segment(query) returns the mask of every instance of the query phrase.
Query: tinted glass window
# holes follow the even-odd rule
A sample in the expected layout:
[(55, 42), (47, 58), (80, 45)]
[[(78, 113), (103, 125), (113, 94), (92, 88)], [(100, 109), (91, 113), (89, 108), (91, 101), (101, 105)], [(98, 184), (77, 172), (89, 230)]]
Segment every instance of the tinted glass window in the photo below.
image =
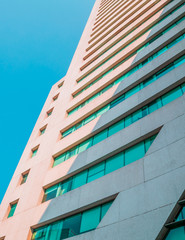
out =
[(62, 233), (61, 235), (61, 239), (63, 239), (77, 235), (80, 233), (81, 216), (81, 214), (78, 214), (71, 217), (67, 217), (69, 218), (64, 219), (63, 224)]
[(85, 184), (86, 184), (87, 180), (87, 172), (89, 171), (85, 170), (87, 171), (84, 171), (78, 174), (73, 177), (72, 189), (78, 188), (79, 187)]
[(102, 162), (98, 164), (90, 168), (89, 167), (88, 178), (88, 182), (92, 181), (100, 177), (104, 176), (105, 162)]
[(97, 144), (98, 143), (107, 138), (107, 129), (94, 136), (93, 141), (93, 145)]
[(162, 97), (162, 101), (163, 105), (165, 105), (179, 97), (182, 96), (182, 92), (180, 88), (181, 87), (178, 87), (176, 88), (163, 96)]
[(129, 164), (141, 158), (145, 155), (144, 143), (142, 142), (130, 148), (125, 150), (125, 165)]
[(84, 232), (91, 230), (96, 228), (100, 221), (100, 212), (101, 208), (99, 207), (98, 207), (85, 211), (82, 215), (82, 219), (80, 231), (81, 233)]
[(105, 174), (107, 174), (120, 168), (124, 166), (124, 155), (125, 154), (122, 153), (118, 154), (112, 157), (107, 160), (106, 159), (106, 163)]
[(110, 136), (114, 134), (123, 129), (124, 129), (124, 121), (125, 123), (124, 119), (120, 121), (109, 127), (109, 130), (108, 135)]

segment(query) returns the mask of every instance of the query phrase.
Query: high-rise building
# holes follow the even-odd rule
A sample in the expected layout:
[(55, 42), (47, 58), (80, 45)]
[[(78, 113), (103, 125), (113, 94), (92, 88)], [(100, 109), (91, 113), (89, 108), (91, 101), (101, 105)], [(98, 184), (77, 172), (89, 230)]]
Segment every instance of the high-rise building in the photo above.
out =
[(11, 240), (24, 240), (28, 239), (49, 240), (56, 240), (68, 238), (76, 240), (97, 240), (101, 239), (114, 240), (152, 240), (156, 239), (177, 240), (185, 239), (184, 225), (185, 219), (185, 153), (185, 30), (185, 4), (183, 0), (97, 0), (95, 4), (66, 76), (54, 85), (51, 90), (28, 142), (0, 207), (0, 239)]

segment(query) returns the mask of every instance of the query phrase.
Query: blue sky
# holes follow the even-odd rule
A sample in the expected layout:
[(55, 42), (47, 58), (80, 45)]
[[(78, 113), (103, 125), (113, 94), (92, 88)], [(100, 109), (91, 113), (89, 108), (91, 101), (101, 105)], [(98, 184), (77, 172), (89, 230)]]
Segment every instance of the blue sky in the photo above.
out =
[(1, 108), (0, 115), (0, 149), (1, 153), (0, 158), (1, 163), (0, 168), (0, 203), (2, 199), (21, 156), (44, 103), (52, 85), (62, 78), (66, 73), (86, 23), (95, 1), (96, 0), (54, 0), (50, 1), (46, 0), (0, 0), (0, 82), (1, 86), (0, 97)]

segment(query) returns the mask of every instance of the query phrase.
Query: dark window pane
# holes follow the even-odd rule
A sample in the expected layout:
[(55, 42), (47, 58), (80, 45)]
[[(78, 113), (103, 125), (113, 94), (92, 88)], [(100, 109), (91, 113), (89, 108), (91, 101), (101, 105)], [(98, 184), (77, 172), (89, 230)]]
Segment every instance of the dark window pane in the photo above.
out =
[(44, 199), (43, 197), (43, 202), (47, 201), (56, 197), (58, 188), (58, 184), (56, 185), (55, 185), (45, 190)]
[(26, 175), (25, 173), (22, 177), (22, 179), (21, 184), (25, 183), (27, 179), (28, 175), (28, 172)]
[(123, 95), (121, 96), (110, 103), (110, 108), (112, 108), (119, 104), (121, 102), (125, 100), (125, 96)]
[(61, 183), (61, 186), (60, 195), (62, 195), (67, 192), (71, 190), (72, 180), (70, 177), (67, 181)]
[(12, 203), (10, 211), (8, 215), (8, 218), (13, 216), (16, 208), (17, 207), (17, 203), (13, 204)]
[(57, 222), (56, 222), (52, 224), (51, 223), (51, 228), (48, 227), (49, 231), (48, 238), (45, 238), (45, 240), (60, 240), (61, 238), (61, 234), (63, 223), (63, 221), (59, 221)]
[(77, 235), (80, 233), (81, 216), (81, 214), (76, 214), (78, 215), (75, 215), (71, 217), (66, 218), (63, 222), (63, 226), (62, 231), (61, 239), (63, 239)]
[(38, 240), (36, 239), (41, 240), (45, 240), (46, 238), (46, 237), (48, 230), (48, 226), (43, 227), (39, 228), (36, 230), (35, 229), (32, 236), (32, 240)]

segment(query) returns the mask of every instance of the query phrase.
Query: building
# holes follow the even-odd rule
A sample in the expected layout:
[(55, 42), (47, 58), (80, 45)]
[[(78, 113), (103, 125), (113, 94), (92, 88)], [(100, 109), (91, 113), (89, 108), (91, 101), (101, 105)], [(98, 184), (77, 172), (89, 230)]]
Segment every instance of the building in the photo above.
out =
[(11, 240), (20, 239), (58, 240), (71, 237), (75, 240), (97, 240), (101, 239), (114, 240), (151, 240), (155, 239), (180, 240), (185, 239), (184, 231), (185, 179), (185, 94), (185, 38), (185, 5), (183, 0), (97, 0), (93, 9), (66, 76), (54, 85), (51, 90), (28, 142), (2, 202), (0, 209), (0, 239)]

